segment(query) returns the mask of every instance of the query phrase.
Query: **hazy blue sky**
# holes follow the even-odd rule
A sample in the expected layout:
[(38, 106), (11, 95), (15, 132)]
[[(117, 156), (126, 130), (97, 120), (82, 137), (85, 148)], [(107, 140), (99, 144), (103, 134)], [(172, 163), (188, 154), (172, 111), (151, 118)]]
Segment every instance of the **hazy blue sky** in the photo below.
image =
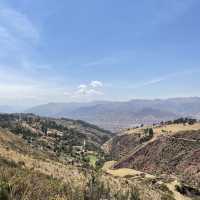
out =
[(136, 98), (163, 98), (179, 96), (200, 96), (200, 0), (194, 0), (72, 0), (0, 0), (0, 104), (36, 104), (50, 102), (86, 101), (99, 99), (118, 100), (126, 100)]

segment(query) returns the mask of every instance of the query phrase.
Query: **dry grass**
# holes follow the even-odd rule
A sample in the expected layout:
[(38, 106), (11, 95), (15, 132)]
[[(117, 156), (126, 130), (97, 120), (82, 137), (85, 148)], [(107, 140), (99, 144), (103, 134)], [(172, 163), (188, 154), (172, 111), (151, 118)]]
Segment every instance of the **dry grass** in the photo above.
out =
[(19, 137), (7, 131), (0, 129), (0, 200), (1, 198), (1, 183), (6, 184), (8, 189), (9, 199), (16, 200), (45, 200), (43, 199), (52, 200), (78, 200), (79, 193), (75, 191), (77, 187), (79, 191), (82, 191), (84, 186), (87, 180), (82, 170), (80, 170), (74, 166), (69, 165), (65, 165), (55, 159), (51, 159), (51, 155), (47, 153), (38, 151), (32, 148), (28, 145)]
[(67, 182), (69, 179), (76, 180), (76, 178), (78, 182), (81, 182), (84, 178), (77, 169), (73, 166), (67, 166), (58, 162), (57, 162), (50, 160), (41, 160), (32, 158), (30, 155), (24, 155), (20, 153), (16, 152), (12, 150), (8, 150), (0, 146), (0, 156), (16, 162), (17, 163), (24, 163), (24, 167), (25, 167), (32, 170), (41, 172), (42, 173), (47, 175), (51, 175), (56, 178), (62, 179), (62, 180)]
[(24, 167), (28, 169), (36, 171), (42, 173), (46, 175), (49, 175), (62, 180), (66, 182), (72, 181), (77, 183), (82, 184), (84, 183), (85, 177), (82, 172), (75, 167), (70, 165), (65, 165), (57, 161), (56, 161), (47, 155), (38, 152), (32, 149), (31, 148), (31, 147), (27, 145), (18, 137), (9, 132), (5, 132), (1, 131), (0, 134), (0, 156), (9, 160), (13, 161), (17, 163), (23, 163)]
[[(86, 181), (86, 176), (77, 168), (75, 166), (65, 165), (45, 154), (44, 157), (42, 152), (38, 152), (32, 149), (18, 137), (9, 132), (6, 132), (0, 129), (0, 157), (5, 158), (8, 162), (13, 163), (13, 167), (1, 167), (0, 172), (0, 180), (6, 180), (6, 181), (12, 189), (13, 200), (41, 200), (46, 199), (52, 200), (57, 199), (74, 200), (83, 199), (83, 196), (78, 197), (72, 195), (84, 195), (79, 192), (84, 190), (87, 179)], [(158, 189), (154, 188), (142, 181), (146, 178), (154, 178), (153, 176), (131, 169), (120, 169), (116, 170), (110, 169), (116, 161), (112, 161), (105, 164), (103, 168), (104, 173), (101, 176), (101, 180), (108, 184), (111, 189), (111, 192), (115, 193), (124, 190), (133, 186), (138, 188), (142, 199), (147, 200), (161, 200), (163, 193)], [(17, 168), (15, 165), (16, 162)]]
[(167, 200), (174, 200), (172, 196), (170, 192), (162, 192), (159, 188), (155, 188), (151, 183), (147, 183), (146, 179), (139, 177), (122, 177), (110, 175), (106, 173), (100, 177), (103, 179), (105, 183), (109, 183), (112, 193), (118, 193), (124, 191), (126, 191), (129, 187), (129, 189), (133, 187), (133, 188), (137, 188), (138, 191), (140, 195), (140, 199), (143, 200), (162, 200), (162, 197), (165, 195), (172, 197), (172, 198)]
[(176, 200), (191, 200), (191, 198), (184, 196), (178, 192), (176, 191), (175, 186), (180, 184), (176, 181), (173, 182), (169, 183), (168, 182), (167, 187), (172, 191), (173, 191), (174, 196)]
[(150, 126), (145, 126), (141, 128), (133, 129), (135, 128), (131, 129), (132, 128), (128, 129), (127, 129), (123, 131), (123, 134), (131, 134), (142, 133), (144, 129), (149, 128), (153, 128), (155, 134), (157, 135), (166, 134), (164, 133), (174, 134), (181, 131), (191, 131), (200, 130), (200, 123), (196, 123), (192, 125), (187, 124), (183, 125), (185, 124), (177, 124), (165, 125), (161, 125), (156, 127)]
[[(12, 199), (44, 199), (50, 197), (54, 197), (58, 196), (62, 197), (65, 195), (61, 194), (65, 191), (63, 189), (59, 188), (58, 184), (61, 185), (60, 182), (59, 182), (55, 180), (50, 178), (38, 173), (32, 173), (18, 170), (11, 170), (1, 168), (4, 172), (4, 174), (0, 176), (6, 177), (7, 178), (7, 182), (10, 187), (10, 193), (9, 193)], [(6, 180), (5, 178), (3, 179)], [(60, 191), (63, 190), (62, 192)]]
[(61, 181), (50, 176), (45, 175), (41, 173), (22, 168), (16, 163), (7, 160), (0, 157), (0, 199), (5, 200), (45, 200), (43, 199), (50, 200), (58, 199), (73, 200), (78, 200), (74, 196), (76, 187), (74, 187), (72, 183), (68, 184), (64, 183)]
[[(111, 175), (110, 181), (108, 182), (115, 182), (112, 184), (116, 186), (115, 187), (119, 186), (119, 182), (114, 181), (114, 178), (122, 178), (121, 181), (124, 178), (132, 179), (137, 186), (141, 187), (141, 185), (145, 183), (138, 182), (140, 183), (138, 183), (136, 182), (142, 179), (145, 180), (155, 180), (153, 181), (157, 182), (157, 180), (156, 176), (155, 176), (132, 169), (123, 168), (114, 170), (113, 171), (112, 166), (117, 162), (115, 161), (109, 161), (104, 164), (103, 169), (104, 172)], [(148, 188), (150, 189), (149, 186), (146, 186), (147, 188), (143, 189), (143, 195), (146, 195), (146, 192), (150, 195), (155, 195), (154, 198), (155, 199), (166, 199), (185, 200), (191, 200), (191, 198), (187, 197), (184, 196), (176, 191), (175, 186), (176, 184), (177, 186), (178, 182), (177, 180), (165, 184), (164, 182), (160, 181), (158, 182), (161, 187), (162, 186), (166, 187), (167, 191), (164, 191), (163, 197), (162, 195), (158, 193), (157, 196), (153, 193), (156, 191), (144, 191)], [(122, 184), (130, 184), (130, 181), (126, 181)], [(148, 197), (144, 197), (145, 200)], [(160, 187), (159, 187), (159, 189), (163, 189)]]
[(154, 132), (159, 135), (160, 134), (164, 134), (166, 132), (169, 134), (174, 134), (181, 131), (191, 131), (200, 130), (200, 123), (196, 123), (192, 125), (177, 124), (167, 125), (166, 125), (156, 128), (154, 128)]
[(138, 177), (138, 176), (149, 178), (155, 178), (155, 176), (132, 169), (127, 168), (113, 169), (112, 170), (112, 166), (117, 162), (115, 161), (108, 161), (110, 162), (106, 162), (103, 167), (103, 171), (116, 177)]

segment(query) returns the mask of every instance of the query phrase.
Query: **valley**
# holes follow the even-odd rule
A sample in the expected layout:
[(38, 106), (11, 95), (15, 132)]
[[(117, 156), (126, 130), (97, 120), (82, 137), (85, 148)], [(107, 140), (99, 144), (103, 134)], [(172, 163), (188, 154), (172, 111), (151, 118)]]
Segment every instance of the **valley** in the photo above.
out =
[(0, 200), (200, 200), (200, 47), (200, 11), (200, 0), (144, 0), (140, 1), (92, 0), (77, 1), (63, 0), (0, 0)]
[[(156, 125), (124, 129), (117, 135), (93, 125), (80, 121), (62, 118), (53, 118), (41, 117), (31, 114), (0, 114), (0, 165), (1, 169), (0, 178), (0, 197), (6, 199), (26, 199), (41, 200), (45, 198), (49, 199), (84, 200), (88, 199), (95, 200), (105, 199), (116, 200), (120, 199), (163, 200), (195, 200), (199, 198), (200, 174), (199, 170), (200, 128), (200, 123), (196, 121), (176, 122), (171, 121)], [(186, 189), (187, 194), (181, 194), (176, 188), (192, 188), (192, 190)], [(39, 191), (36, 186), (41, 187)]]

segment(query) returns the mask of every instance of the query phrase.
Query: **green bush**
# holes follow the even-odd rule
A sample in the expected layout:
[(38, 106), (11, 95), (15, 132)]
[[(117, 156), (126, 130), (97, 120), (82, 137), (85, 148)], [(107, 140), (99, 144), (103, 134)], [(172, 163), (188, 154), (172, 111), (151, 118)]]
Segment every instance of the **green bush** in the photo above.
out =
[(0, 200), (9, 200), (10, 198), (10, 188), (9, 184), (3, 181), (1, 182), (0, 183)]

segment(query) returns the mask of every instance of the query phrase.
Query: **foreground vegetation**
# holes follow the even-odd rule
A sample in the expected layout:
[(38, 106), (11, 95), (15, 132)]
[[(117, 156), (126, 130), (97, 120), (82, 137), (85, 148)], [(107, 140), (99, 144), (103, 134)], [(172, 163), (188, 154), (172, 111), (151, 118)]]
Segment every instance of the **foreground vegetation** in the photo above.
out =
[(117, 193), (113, 194), (109, 185), (100, 180), (98, 173), (93, 172), (89, 179), (84, 187), (77, 186), (72, 182), (68, 183), (64, 183), (60, 180), (43, 174), (38, 172), (27, 170), (29, 169), (24, 169), (21, 163), (16, 163), (13, 161), (9, 161), (0, 157), (0, 199), (3, 200), (42, 200), (47, 199), (51, 200), (55, 199), (78, 200), (98, 200), (102, 199), (115, 200), (128, 200), (126, 199), (135, 200), (139, 200), (140, 198), (139, 194), (136, 188), (130, 188), (130, 190), (124, 191), (118, 191)]

